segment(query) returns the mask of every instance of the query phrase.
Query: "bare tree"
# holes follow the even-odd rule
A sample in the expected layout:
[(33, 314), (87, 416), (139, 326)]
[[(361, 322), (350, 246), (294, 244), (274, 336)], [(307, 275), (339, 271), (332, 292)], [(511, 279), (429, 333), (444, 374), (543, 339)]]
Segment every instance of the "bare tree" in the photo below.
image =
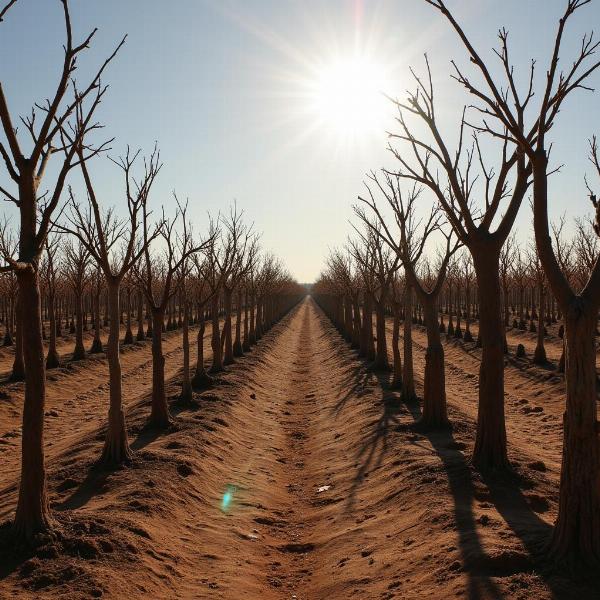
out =
[(76, 319), (75, 328), (75, 346), (73, 354), (73, 360), (80, 360), (84, 359), (86, 355), (83, 338), (83, 302), (84, 292), (88, 282), (89, 274), (90, 254), (84, 245), (80, 242), (73, 243), (70, 241), (64, 246), (65, 252), (65, 262), (63, 270), (72, 290), (75, 303), (75, 315)]
[[(448, 426), (445, 386), (444, 350), (441, 343), (439, 323), (437, 317), (439, 296), (445, 279), (448, 263), (460, 245), (452, 237), (452, 233), (444, 233), (440, 221), (439, 209), (436, 205), (422, 224), (415, 214), (415, 208), (422, 190), (415, 185), (406, 198), (401, 190), (400, 177), (384, 173), (382, 182), (373, 174), (371, 178), (392, 209), (399, 232), (393, 232), (379, 208), (372, 190), (368, 188), (369, 198), (360, 198), (376, 215), (380, 227), (374, 230), (396, 254), (402, 262), (407, 280), (409, 281), (424, 309), (427, 335), (427, 345), (425, 361), (423, 412), (420, 425), (428, 428)], [(436, 275), (427, 285), (418, 274), (417, 266), (424, 253), (425, 246), (431, 235), (440, 231), (445, 239), (445, 247), (440, 256)], [(411, 318), (406, 313), (405, 320)]]
[[(128, 219), (118, 219), (113, 208), (103, 211), (97, 198), (85, 160), (79, 160), (88, 195), (87, 207), (83, 208), (76, 201), (72, 191), (70, 195), (70, 212), (66, 217), (64, 224), (57, 226), (64, 231), (73, 234), (86, 249), (103, 274), (108, 292), (109, 334), (107, 355), (109, 368), (109, 378), (110, 402), (107, 433), (101, 460), (104, 464), (119, 464), (129, 459), (131, 455), (127, 438), (127, 431), (122, 402), (122, 379), (119, 353), (120, 339), (120, 287), (124, 278), (144, 253), (148, 244), (160, 233), (158, 227), (140, 240), (138, 234), (142, 219), (147, 212), (147, 205), (151, 188), (161, 167), (158, 150), (155, 148), (149, 159), (144, 159), (143, 173), (138, 181), (133, 177), (132, 170), (139, 151), (132, 156), (128, 148), (125, 156), (114, 162), (124, 173)], [(99, 320), (99, 308), (97, 304), (95, 319)], [(79, 153), (84, 153), (81, 146)]]
[[(478, 130), (515, 145), (521, 155), (529, 161), (533, 177), (533, 216), (537, 251), (549, 283), (565, 319), (565, 347), (566, 405), (558, 517), (551, 544), (551, 553), (557, 560), (574, 562), (583, 561), (597, 566), (600, 562), (600, 449), (598, 435), (594, 334), (600, 301), (600, 263), (596, 261), (583, 288), (579, 293), (573, 289), (560, 266), (550, 235), (548, 213), (548, 177), (554, 171), (549, 168), (547, 136), (568, 97), (577, 89), (589, 89), (585, 82), (600, 65), (593, 57), (600, 44), (593, 39), (593, 35), (584, 35), (578, 53), (564, 72), (558, 68), (566, 25), (574, 14), (592, 0), (569, 0), (559, 21), (544, 84), (537, 94), (534, 89), (534, 61), (530, 69), (531, 74), (525, 95), (519, 94), (513, 66), (509, 56), (507, 30), (499, 32), (500, 48), (496, 53), (503, 67), (504, 79), (501, 85), (495, 81), (488, 67), (442, 0), (426, 0), (446, 17), (465, 46), (471, 62), (484, 79), (480, 88), (456, 68), (456, 78), (479, 102), (477, 109), (483, 118)], [(590, 143), (590, 158), (599, 175), (600, 171), (596, 141), (594, 137)], [(524, 112), (534, 94), (541, 99), (538, 107)], [(590, 198), (596, 205), (596, 197), (590, 189)], [(532, 123), (525, 122), (528, 115), (533, 115)]]
[[(28, 316), (23, 321), (23, 353), (25, 365), (25, 397), (23, 413), (21, 478), (17, 508), (15, 515), (15, 528), (19, 537), (30, 539), (36, 532), (46, 530), (50, 527), (43, 445), (45, 390), (45, 373), (42, 338), (41, 301), (39, 286), (39, 264), (53, 214), (57, 208), (67, 176), (73, 167), (104, 150), (107, 143), (95, 147), (85, 144), (86, 155), (77, 156), (77, 149), (84, 146), (84, 138), (100, 126), (93, 121), (93, 116), (107, 88), (100, 83), (101, 76), (124, 42), (124, 39), (98, 69), (86, 87), (78, 87), (73, 78), (78, 57), (89, 46), (97, 30), (93, 30), (79, 45), (73, 42), (68, 0), (61, 0), (66, 33), (63, 64), (54, 93), (44, 104), (36, 104), (30, 115), (22, 120), (24, 129), (32, 139), (32, 151), (26, 155), (14, 125), (2, 85), (0, 85), (0, 122), (9, 147), (0, 142), (0, 151), (9, 175), (18, 188), (16, 195), (1, 188), (2, 194), (17, 205), (20, 215), (19, 250), (17, 258), (7, 257), (8, 267), (16, 272), (19, 288), (19, 303), (21, 314)], [(40, 203), (38, 192), (52, 154), (62, 151), (63, 157), (56, 180), (47, 198)], [(16, 2), (11, 0), (0, 12), (4, 20), (7, 12)], [(71, 86), (73, 99), (64, 101)], [(37, 127), (36, 114), (42, 114), (41, 123)], [(78, 116), (74, 124), (70, 119), (76, 112)]]
[[(159, 235), (155, 236), (150, 230), (148, 219), (149, 214), (144, 204), (143, 228), (144, 232), (144, 266), (135, 269), (151, 312), (153, 324), (152, 351), (153, 376), (151, 413), (149, 421), (150, 425), (161, 428), (169, 427), (171, 419), (166, 397), (165, 384), (165, 359), (162, 346), (165, 312), (170, 301), (180, 289), (189, 273), (189, 258), (195, 253), (204, 249), (209, 244), (205, 242), (197, 244), (194, 240), (192, 229), (187, 217), (187, 203), (182, 205), (173, 193), (177, 207), (174, 217), (169, 220), (163, 216), (159, 229)], [(151, 256), (151, 246), (154, 236), (161, 243), (164, 249), (162, 256)], [(189, 379), (189, 354), (188, 356), (188, 381)]]

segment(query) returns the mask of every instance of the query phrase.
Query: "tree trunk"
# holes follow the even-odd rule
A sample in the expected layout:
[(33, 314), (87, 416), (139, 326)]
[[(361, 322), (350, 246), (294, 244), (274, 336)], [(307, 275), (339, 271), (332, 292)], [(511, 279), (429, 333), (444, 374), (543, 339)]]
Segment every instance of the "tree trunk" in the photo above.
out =
[(242, 317), (242, 292), (241, 288), (237, 291), (236, 310), (236, 319), (235, 336), (235, 340), (233, 346), (233, 354), (235, 357), (239, 357), (243, 355), (243, 351), (241, 335)]
[(427, 428), (447, 427), (449, 423), (447, 413), (445, 386), (444, 350), (441, 341), (436, 311), (436, 298), (422, 298), (425, 314), (425, 322), (427, 334), (427, 346), (425, 358), (423, 412), (419, 423)]
[(218, 293), (213, 296), (211, 307), (212, 326), (211, 345), (213, 353), (213, 359), (210, 371), (212, 373), (217, 373), (223, 371), (223, 365), (221, 349), (221, 345), (219, 323), (219, 304)]
[(376, 306), (376, 335), (377, 339), (376, 344), (376, 358), (373, 366), (376, 370), (389, 371), (390, 367), (388, 358), (385, 320), (385, 296), (382, 296)]
[(232, 330), (232, 321), (231, 317), (232, 307), (232, 300), (233, 290), (226, 288), (224, 290), (224, 325), (223, 329), (224, 343), (224, 351), (223, 364), (228, 365), (235, 362), (233, 353)]
[[(45, 369), (44, 362), (44, 350), (42, 340), (41, 301), (37, 271), (31, 268), (19, 272), (17, 276), (19, 290), (18, 311), (27, 316), (27, 326), (23, 327), (24, 319), (17, 325), (21, 328), (23, 355), (25, 370), (25, 390), (22, 427), (22, 452), (19, 494), (14, 523), (15, 532), (19, 538), (29, 540), (38, 532), (48, 530), (50, 521), (46, 481), (44, 450)], [(21, 254), (28, 254), (23, 242), (25, 226), (22, 215), (21, 240)], [(34, 228), (36, 215), (31, 218)]]
[[(110, 325), (107, 352), (109, 374), (110, 404), (108, 418), (108, 425), (104, 447), (101, 458), (102, 463), (110, 465), (117, 465), (127, 461), (131, 458), (131, 452), (128, 443), (125, 417), (122, 405), (122, 377), (119, 350), (120, 333), (119, 320), (120, 309), (119, 304), (119, 292), (120, 282), (109, 279), (107, 283), (108, 291), (108, 308), (110, 316)], [(98, 305), (96, 315), (97, 325), (100, 318)]]
[(397, 389), (401, 389), (402, 383), (402, 366), (401, 355), (399, 346), (400, 332), (400, 307), (398, 303), (394, 302), (394, 315), (392, 340), (393, 358), (393, 373), (392, 388)]
[(416, 394), (414, 382), (413, 357), (412, 354), (412, 301), (413, 291), (411, 286), (407, 284), (404, 291), (404, 316), (403, 339), (403, 344), (404, 364), (402, 382), (402, 397), (405, 402), (410, 402), (416, 399)]
[(212, 382), (212, 380), (204, 368), (204, 345), (205, 323), (205, 317), (203, 307), (199, 314), (199, 327), (197, 337), (197, 359), (194, 377), (193, 376), (192, 385), (197, 390), (209, 387)]
[[(94, 337), (90, 351), (92, 353), (100, 353), (104, 351), (103, 346), (100, 335), (101, 328), (100, 305), (100, 291), (99, 286), (94, 299), (95, 304), (94, 311), (94, 326), (95, 328)], [(117, 320), (118, 323), (118, 317)]]
[(481, 468), (508, 468), (507, 447), (504, 408), (504, 341), (500, 301), (501, 295), (499, 276), (499, 251), (485, 246), (476, 252), (472, 251), (480, 296), (480, 334), (482, 345), (482, 356), (479, 375), (479, 393), (477, 431), (473, 459), (474, 464)]
[(563, 417), (564, 431), (558, 514), (550, 547), (551, 553), (558, 562), (567, 561), (572, 567), (584, 564), (596, 566), (600, 565), (600, 453), (599, 430), (597, 418), (597, 394), (596, 355), (594, 337), (597, 316), (596, 311), (585, 305), (581, 297), (575, 297), (568, 309), (560, 306), (564, 314), (566, 355), (565, 365), (566, 375), (566, 409)]
[(48, 353), (46, 359), (46, 369), (52, 369), (60, 366), (60, 359), (56, 345), (56, 328), (55, 305), (55, 295), (53, 292), (48, 294), (47, 298), (48, 306), (50, 331)]
[(86, 354), (83, 339), (83, 290), (79, 286), (75, 291), (76, 298), (75, 299), (76, 322), (75, 333), (75, 346), (73, 354), (73, 360), (81, 360), (85, 358)]
[(534, 353), (533, 362), (539, 365), (543, 365), (547, 364), (547, 357), (545, 349), (544, 340), (545, 323), (544, 325), (545, 295), (544, 286), (543, 283), (539, 285), (539, 296), (538, 319), (537, 344)]
[(145, 338), (144, 326), (143, 303), (142, 290), (138, 288), (137, 299), (137, 323), (138, 327), (136, 337), (136, 341), (143, 341)]
[(133, 344), (133, 335), (131, 325), (131, 289), (129, 288), (127, 289), (126, 312), (126, 332), (124, 338), (124, 344)]
[(152, 427), (165, 428), (171, 424), (171, 418), (166, 398), (164, 369), (165, 365), (165, 359), (162, 344), (164, 320), (164, 309), (151, 307), (153, 326), (152, 349), (152, 397), (151, 412), (149, 423)]
[(15, 352), (11, 376), (11, 381), (22, 381), (26, 378), (25, 369), (24, 344), (24, 320), (23, 316), (25, 313), (20, 299), (20, 295), (17, 295), (14, 314), (15, 318)]
[(247, 288), (245, 292), (244, 307), (244, 318), (243, 341), (243, 351), (247, 353), (250, 349), (249, 324), (248, 301), (248, 293)]
[(183, 362), (182, 385), (181, 398), (184, 403), (190, 403), (193, 397), (192, 387), (190, 377), (189, 325), (189, 303), (186, 298), (182, 299), (184, 305), (183, 308), (184, 313), (182, 327), (183, 325)]

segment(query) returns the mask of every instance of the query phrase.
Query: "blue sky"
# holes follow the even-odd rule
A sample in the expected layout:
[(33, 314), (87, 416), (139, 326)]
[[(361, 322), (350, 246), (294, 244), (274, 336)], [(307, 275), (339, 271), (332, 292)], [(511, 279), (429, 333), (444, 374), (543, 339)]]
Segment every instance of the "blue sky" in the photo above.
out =
[[(82, 81), (126, 32), (129, 40), (105, 76), (111, 88), (97, 115), (106, 126), (104, 135), (115, 138), (113, 155), (123, 152), (127, 144), (149, 152), (157, 139), (164, 163), (152, 200), (154, 207), (171, 206), (171, 190), (188, 199), (197, 231), (205, 229), (207, 211), (226, 210), (234, 198), (262, 234), (262, 245), (280, 256), (297, 279), (310, 282), (318, 275), (329, 247), (342, 244), (351, 230), (348, 220), (366, 170), (391, 165), (384, 128), (346, 137), (319, 120), (307, 98), (307, 88), (313, 85), (321, 66), (355, 51), (368, 54), (374, 63), (384, 66), (390, 95), (400, 96), (411, 83), (407, 66), (422, 67), (422, 53), (428, 51), (436, 83), (439, 117), (449, 136), (453, 137), (465, 97), (449, 76), (449, 59), (465, 64), (464, 51), (443, 18), (422, 0), (127, 0), (71, 0), (74, 32), (78, 39), (94, 27), (100, 28), (92, 47), (81, 60), (77, 75)], [(13, 115), (27, 114), (32, 103), (50, 95), (58, 75), (64, 37), (59, 0), (19, 0), (0, 27), (0, 77)], [(499, 26), (508, 27), (515, 62), (524, 69), (530, 56), (538, 58), (538, 76), (543, 74), (563, 0), (447, 0), (476, 45), (488, 58)], [(569, 100), (553, 132), (553, 163), (565, 163), (562, 173), (553, 177), (551, 214), (583, 215), (590, 211), (583, 183), (584, 172), (592, 173), (586, 163), (587, 137), (600, 131), (599, 95), (580, 91)], [(96, 160), (90, 167), (103, 203), (124, 207), (120, 172), (105, 158)], [(565, 46), (565, 63), (575, 54), (582, 33), (600, 25), (600, 2), (595, 0), (571, 21)], [(525, 204), (518, 219), (519, 232), (526, 236), (531, 219)], [(393, 127), (391, 106), (384, 126)], [(0, 185), (11, 185), (0, 168)], [(595, 74), (590, 83), (598, 87), (600, 76)], [(74, 188), (80, 189), (78, 177), (73, 178)]]

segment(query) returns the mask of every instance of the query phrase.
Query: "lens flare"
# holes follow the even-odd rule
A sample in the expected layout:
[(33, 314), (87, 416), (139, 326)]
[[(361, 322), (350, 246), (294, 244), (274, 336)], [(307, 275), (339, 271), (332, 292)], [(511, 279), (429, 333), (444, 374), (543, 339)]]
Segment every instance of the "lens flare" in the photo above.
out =
[(236, 491), (236, 487), (230, 484), (226, 488), (222, 498), (221, 505), (221, 510), (224, 512), (228, 512), (234, 497)]

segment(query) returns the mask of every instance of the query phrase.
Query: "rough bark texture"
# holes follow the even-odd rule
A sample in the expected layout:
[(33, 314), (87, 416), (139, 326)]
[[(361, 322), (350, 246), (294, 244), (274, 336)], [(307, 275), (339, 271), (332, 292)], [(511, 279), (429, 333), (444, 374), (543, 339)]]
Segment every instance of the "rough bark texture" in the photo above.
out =
[[(110, 324), (107, 354), (109, 373), (110, 405), (108, 419), (108, 425), (104, 447), (101, 458), (101, 462), (108, 465), (118, 465), (130, 459), (131, 453), (128, 443), (125, 417), (122, 405), (122, 378), (119, 351), (119, 282), (109, 281), (108, 286), (108, 306), (110, 317)], [(99, 319), (99, 311), (96, 311), (96, 319)]]
[(213, 354), (213, 358), (212, 365), (210, 369), (210, 373), (217, 373), (223, 371), (223, 363), (222, 359), (221, 346), (218, 309), (219, 307), (218, 294), (215, 294), (212, 301), (211, 311), (212, 325), (211, 346)]
[(236, 310), (236, 316), (235, 339), (233, 345), (233, 354), (236, 358), (242, 356), (244, 352), (242, 344), (242, 336), (241, 332), (242, 322), (242, 292), (241, 288), (237, 291)]
[(164, 323), (164, 310), (161, 308), (152, 308), (153, 329), (154, 333), (152, 340), (152, 392), (151, 413), (149, 421), (150, 425), (160, 428), (165, 428), (169, 426), (171, 422), (171, 418), (166, 398), (164, 369), (165, 367), (165, 358), (163, 353), (162, 340), (162, 334)]
[(445, 427), (449, 425), (445, 390), (445, 376), (444, 353), (437, 318), (435, 298), (423, 298), (425, 316), (425, 322), (427, 334), (427, 346), (425, 358), (423, 412), (419, 423), (428, 428), (434, 428)]
[(376, 306), (376, 336), (377, 340), (376, 345), (376, 356), (373, 367), (379, 370), (390, 370), (388, 356), (385, 323), (385, 308), (384, 299), (380, 299)]
[(480, 334), (482, 342), (482, 357), (479, 376), (479, 393), (477, 431), (472, 461), (480, 468), (504, 468), (508, 467), (504, 406), (504, 337), (500, 302), (501, 294), (499, 275), (499, 252), (485, 247), (480, 251), (473, 252), (473, 256), (480, 297)]
[[(46, 530), (50, 527), (50, 521), (46, 481), (44, 450), (45, 367), (42, 338), (41, 301), (37, 271), (27, 269), (18, 273), (19, 297), (20, 310), (27, 319), (28, 327), (21, 328), (23, 337), (23, 354), (25, 365), (25, 390), (22, 427), (22, 455), (19, 494), (14, 523), (15, 532), (19, 538), (29, 540), (37, 533)], [(35, 214), (30, 221), (31, 229), (35, 228)]]
[(413, 360), (412, 353), (412, 300), (413, 292), (410, 286), (406, 284), (404, 292), (404, 313), (403, 336), (403, 346), (404, 362), (402, 382), (402, 397), (405, 402), (409, 402), (416, 399), (416, 394), (414, 382)]
[(73, 354), (73, 360), (81, 360), (85, 358), (86, 354), (83, 339), (83, 294), (81, 289), (76, 290), (75, 307), (76, 314), (75, 333), (75, 346)]
[(182, 326), (183, 326), (183, 361), (182, 384), (181, 399), (186, 403), (192, 402), (193, 394), (190, 376), (190, 362), (189, 339), (189, 303), (184, 299), (184, 314)]
[(15, 309), (15, 353), (10, 380), (13, 381), (23, 381), (25, 378), (25, 362), (23, 345), (24, 347), (23, 322), (23, 310), (19, 296), (17, 297)]
[(402, 383), (402, 364), (399, 344), (400, 336), (400, 307), (396, 302), (394, 305), (394, 315), (392, 339), (393, 361), (393, 372), (392, 387), (395, 389), (401, 389)]
[(204, 368), (204, 346), (205, 320), (204, 311), (201, 309), (199, 317), (199, 327), (197, 337), (197, 359), (195, 373), (191, 383), (194, 389), (203, 389), (210, 386), (213, 381)]
[(224, 342), (224, 349), (223, 364), (226, 365), (233, 364), (235, 361), (233, 352), (232, 329), (232, 321), (231, 317), (232, 307), (232, 290), (225, 288), (224, 293), (224, 310), (225, 314), (223, 330)]
[(58, 353), (56, 343), (56, 327), (55, 304), (55, 297), (53, 293), (49, 293), (47, 297), (49, 320), (50, 329), (49, 336), (49, 342), (48, 353), (46, 359), (46, 369), (52, 369), (60, 366), (60, 358)]
[(566, 409), (563, 417), (564, 433), (558, 514), (551, 542), (551, 553), (559, 561), (567, 561), (572, 565), (600, 565), (600, 446), (597, 416), (596, 371), (596, 357), (594, 339), (596, 312), (585, 307), (581, 298), (576, 297), (565, 312), (565, 335)]

